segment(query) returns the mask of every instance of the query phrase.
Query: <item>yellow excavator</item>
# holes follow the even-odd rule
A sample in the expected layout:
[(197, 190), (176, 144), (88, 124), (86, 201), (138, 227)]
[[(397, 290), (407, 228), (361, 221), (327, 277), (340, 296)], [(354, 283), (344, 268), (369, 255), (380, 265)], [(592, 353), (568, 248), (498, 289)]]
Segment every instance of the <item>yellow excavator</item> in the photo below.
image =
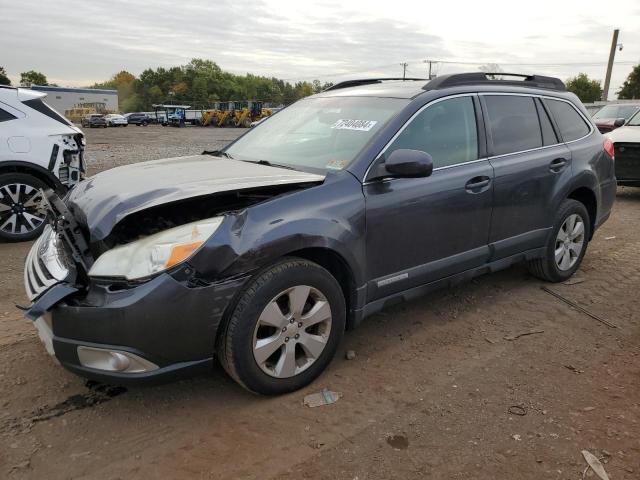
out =
[(236, 127), (250, 128), (251, 123), (262, 119), (273, 114), (272, 110), (267, 108), (263, 108), (263, 101), (250, 101), (248, 102), (235, 102), (235, 107), (236, 107), (234, 123)]

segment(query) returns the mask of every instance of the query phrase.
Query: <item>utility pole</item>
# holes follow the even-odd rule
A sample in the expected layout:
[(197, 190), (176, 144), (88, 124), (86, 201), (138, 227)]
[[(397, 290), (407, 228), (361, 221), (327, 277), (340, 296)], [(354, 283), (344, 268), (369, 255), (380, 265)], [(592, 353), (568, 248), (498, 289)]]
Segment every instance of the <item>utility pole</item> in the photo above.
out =
[(424, 60), (423, 63), (428, 63), (428, 77), (427, 77), (430, 81), (433, 77), (432, 72), (432, 64), (437, 62), (435, 62), (430, 60)]
[(406, 62), (404, 62), (400, 64), (403, 68), (403, 80), (407, 79), (406, 78), (406, 69), (408, 65), (408, 63)]
[(603, 101), (607, 101), (610, 82), (612, 71), (615, 55), (616, 48), (619, 42), (617, 42), (619, 33), (619, 29), (614, 29), (613, 35), (607, 68), (602, 99)]

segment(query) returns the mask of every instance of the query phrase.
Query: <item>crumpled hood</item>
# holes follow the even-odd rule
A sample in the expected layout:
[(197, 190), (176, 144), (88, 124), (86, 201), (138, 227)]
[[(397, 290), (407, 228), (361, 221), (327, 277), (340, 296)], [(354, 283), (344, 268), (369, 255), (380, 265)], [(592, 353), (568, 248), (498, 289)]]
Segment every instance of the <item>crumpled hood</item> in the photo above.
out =
[(143, 162), (114, 168), (100, 173), (78, 184), (70, 193), (66, 200), (67, 205), (79, 222), (87, 226), (90, 233), (91, 241), (101, 240), (108, 236), (115, 225), (128, 215), (158, 205), (201, 196), (256, 187), (296, 183), (319, 182), (324, 180), (324, 176), (292, 170), (206, 155), (196, 155)]

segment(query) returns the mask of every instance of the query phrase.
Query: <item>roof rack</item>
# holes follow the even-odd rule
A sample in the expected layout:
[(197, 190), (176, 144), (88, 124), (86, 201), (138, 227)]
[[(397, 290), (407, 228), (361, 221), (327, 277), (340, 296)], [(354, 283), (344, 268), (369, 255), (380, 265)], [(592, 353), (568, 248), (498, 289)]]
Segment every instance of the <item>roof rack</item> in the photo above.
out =
[[(525, 87), (541, 88), (562, 91), (566, 91), (566, 86), (559, 78), (536, 75), (532, 75), (498, 72), (473, 72), (469, 73), (452, 74), (440, 76), (428, 82), (423, 88), (425, 90), (432, 90), (450, 87), (477, 84), (511, 85)], [(507, 80), (490, 78), (491, 76), (508, 77), (515, 77), (522, 78), (522, 80)]]
[(424, 81), (428, 79), (422, 78), (413, 78), (391, 77), (385, 77), (383, 78), (376, 78), (362, 79), (348, 80), (340, 82), (324, 90), (324, 91), (328, 91), (351, 87), (363, 85), (381, 83), (384, 81)]

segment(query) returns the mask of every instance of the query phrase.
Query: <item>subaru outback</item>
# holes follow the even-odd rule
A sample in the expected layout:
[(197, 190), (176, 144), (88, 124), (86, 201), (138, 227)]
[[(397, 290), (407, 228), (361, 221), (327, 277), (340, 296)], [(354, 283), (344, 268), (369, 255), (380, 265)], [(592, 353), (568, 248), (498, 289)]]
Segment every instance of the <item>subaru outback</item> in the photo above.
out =
[(216, 356), (230, 376), (251, 392), (277, 394), (301, 388), (317, 377), (331, 361), (345, 331), (386, 306), (525, 261), (534, 275), (551, 283), (566, 280), (578, 269), (595, 230), (610, 216), (616, 188), (612, 143), (602, 137), (580, 102), (558, 79), (533, 75), (495, 81), (481, 72), (437, 77), (432, 80), (369, 79), (344, 82), (297, 102), (248, 131), (225, 148), (200, 155), (145, 162), (111, 169), (83, 181), (62, 199), (50, 191), (45, 193), (51, 222), (31, 250), (26, 261), (25, 286), (32, 304), (28, 312), (48, 350), (69, 370), (88, 378), (122, 384), (172, 378), (210, 365)]

